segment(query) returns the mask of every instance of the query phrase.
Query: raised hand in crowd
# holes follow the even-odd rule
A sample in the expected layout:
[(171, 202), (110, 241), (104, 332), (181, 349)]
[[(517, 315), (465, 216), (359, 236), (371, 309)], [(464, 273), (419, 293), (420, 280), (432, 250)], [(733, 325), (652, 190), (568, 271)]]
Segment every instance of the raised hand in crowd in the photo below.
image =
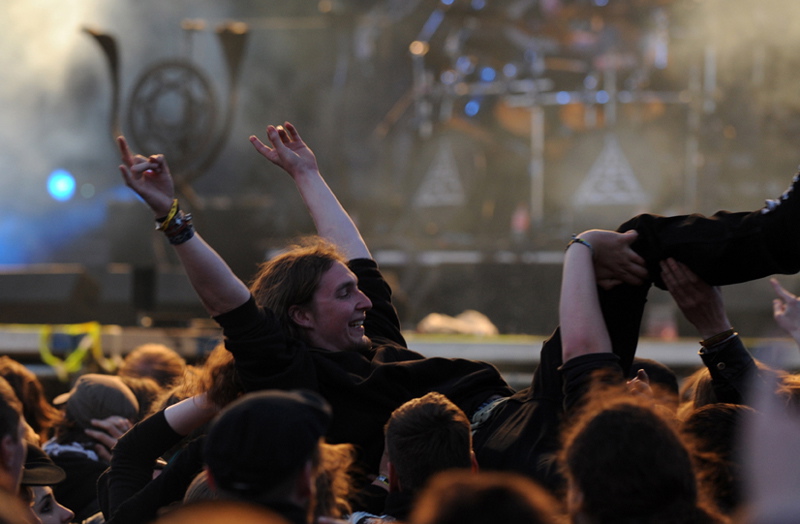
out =
[(294, 126), (288, 122), (281, 126), (268, 125), (266, 129), (268, 138), (273, 145), (272, 148), (262, 142), (259, 138), (254, 135), (250, 137), (250, 141), (258, 152), (273, 163), (283, 169), (293, 178), (302, 173), (315, 173), (319, 171), (315, 155), (302, 139)]
[(770, 282), (777, 296), (773, 301), (773, 316), (778, 325), (783, 329), (800, 345), (800, 299), (795, 295), (784, 288), (775, 278), (771, 278)]
[(119, 167), (126, 185), (139, 195), (155, 213), (157, 217), (164, 217), (169, 214), (174, 198), (174, 184), (165, 157), (160, 154), (145, 157), (141, 155), (132, 153), (125, 138), (121, 136), (117, 138), (117, 143), (120, 150), (122, 163)]
[(592, 238), (591, 243), (596, 280), (601, 287), (608, 289), (622, 283), (634, 285), (642, 285), (648, 278), (648, 272), (646, 268), (644, 259), (635, 252), (631, 247), (638, 235), (636, 231), (632, 230), (624, 233), (602, 230), (590, 230), (581, 235), (591, 234)]
[(331, 190), (320, 173), (315, 155), (302, 139), (294, 126), (287, 122), (282, 126), (267, 126), (267, 136), (273, 147), (268, 146), (255, 136), (250, 136), (250, 141), (258, 152), (274, 164), (282, 168), (292, 177), (311, 216), (319, 235), (338, 246), (349, 260), (360, 258), (371, 258), (371, 254), (356, 225)]
[(731, 325), (726, 313), (720, 287), (711, 287), (685, 265), (674, 259), (670, 258), (661, 262), (662, 277), (667, 289), (686, 318), (698, 331), (703, 340), (731, 329)]
[(152, 210), (158, 223), (158, 229), (162, 231), (174, 247), (179, 258), (193, 287), (210, 316), (214, 316), (233, 310), (248, 300), (250, 296), (248, 288), (233, 272), (221, 257), (195, 232), (191, 215), (183, 212), (174, 196), (174, 183), (164, 156), (159, 154), (146, 157), (131, 152), (124, 137), (118, 137), (117, 142), (120, 150), (122, 162), (119, 168), (126, 185), (139, 195)]

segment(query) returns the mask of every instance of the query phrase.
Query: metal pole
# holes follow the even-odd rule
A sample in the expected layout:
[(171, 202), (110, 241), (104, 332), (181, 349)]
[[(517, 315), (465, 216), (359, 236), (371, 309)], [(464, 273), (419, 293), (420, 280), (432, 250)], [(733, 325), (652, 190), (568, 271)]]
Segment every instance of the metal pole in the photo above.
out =
[(530, 180), (530, 210), (531, 222), (536, 229), (543, 225), (544, 219), (544, 114), (542, 106), (534, 105), (531, 108), (531, 153), (529, 170)]

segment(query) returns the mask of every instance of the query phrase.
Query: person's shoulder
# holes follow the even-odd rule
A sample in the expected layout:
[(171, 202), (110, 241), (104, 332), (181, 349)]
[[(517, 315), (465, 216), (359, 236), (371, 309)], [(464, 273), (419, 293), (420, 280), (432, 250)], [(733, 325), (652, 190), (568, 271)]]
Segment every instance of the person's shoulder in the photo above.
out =
[(402, 345), (390, 339), (383, 337), (372, 337), (373, 344), (369, 350), (372, 360), (376, 359), (385, 362), (397, 361), (420, 360), (426, 359), (425, 356)]

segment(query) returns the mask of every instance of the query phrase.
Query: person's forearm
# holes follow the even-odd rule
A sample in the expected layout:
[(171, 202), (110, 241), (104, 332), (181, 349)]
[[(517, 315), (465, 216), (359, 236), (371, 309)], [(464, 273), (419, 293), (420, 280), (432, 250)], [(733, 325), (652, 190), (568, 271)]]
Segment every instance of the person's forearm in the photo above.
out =
[[(592, 250), (586, 245), (580, 245), (576, 243), (567, 248), (564, 262), (559, 312), (562, 342), (563, 359), (564, 363), (572, 358), (586, 354), (611, 352), (611, 343), (599, 303), (592, 258)], [(589, 235), (587, 241), (592, 242)]]
[(206, 392), (201, 394), (191, 397), (169, 407), (165, 411), (164, 415), (169, 426), (177, 433), (184, 436), (188, 435), (193, 431), (199, 428), (212, 419), (218, 411), (216, 406), (208, 400)]
[(189, 240), (175, 246), (175, 250), (185, 270), (191, 284), (210, 316), (216, 316), (228, 312), (245, 303), (250, 298), (250, 292), (243, 282), (237, 277), (225, 262), (197, 233)]
[(348, 259), (371, 258), (371, 255), (359, 231), (349, 215), (343, 207), (318, 171), (306, 171), (295, 175), (294, 180), (314, 222), (319, 235), (335, 244), (342, 250)]

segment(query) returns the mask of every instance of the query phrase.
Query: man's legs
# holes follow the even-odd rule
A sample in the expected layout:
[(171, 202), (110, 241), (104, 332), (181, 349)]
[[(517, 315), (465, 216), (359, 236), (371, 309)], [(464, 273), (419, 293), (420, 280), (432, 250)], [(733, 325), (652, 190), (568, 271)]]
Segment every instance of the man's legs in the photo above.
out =
[(795, 190), (800, 181), (796, 175), (791, 186), (778, 200), (768, 200), (765, 207), (756, 211), (731, 213), (722, 210), (710, 217), (697, 214), (672, 217), (663, 217), (655, 215), (640, 215), (620, 226), (619, 231), (638, 230), (639, 236), (633, 247), (647, 262), (651, 277), (656, 285), (664, 289), (660, 276), (659, 261), (672, 257), (686, 264), (705, 281), (712, 285), (727, 285), (745, 282), (776, 274), (794, 274), (800, 270), (800, 189)]

